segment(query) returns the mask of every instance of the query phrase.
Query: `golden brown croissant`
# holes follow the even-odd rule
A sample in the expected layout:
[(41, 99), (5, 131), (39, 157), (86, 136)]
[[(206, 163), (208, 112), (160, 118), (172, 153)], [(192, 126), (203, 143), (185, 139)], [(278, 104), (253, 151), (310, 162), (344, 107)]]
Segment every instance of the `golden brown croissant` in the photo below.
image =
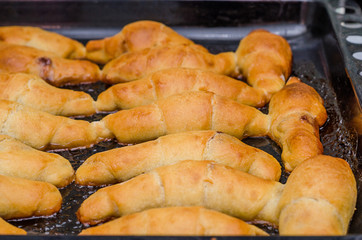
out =
[(271, 118), (270, 137), (281, 146), (283, 152), (281, 156), (287, 171), (291, 171), (303, 161), (309, 158), (323, 153), (323, 147), (319, 138), (319, 127), (323, 125), (327, 118), (326, 110), (323, 105), (323, 100), (313, 88), (303, 83), (297, 77), (291, 77), (284, 88), (273, 96), (269, 105), (269, 115)]
[(80, 222), (87, 224), (95, 224), (114, 217), (118, 217), (148, 209), (158, 207), (181, 206), (204, 206), (244, 220), (252, 220), (261, 217), (272, 222), (277, 222), (276, 211), (270, 211), (270, 208), (275, 204), (270, 198), (279, 196), (283, 188), (283, 184), (275, 181), (262, 179), (235, 169), (208, 161), (185, 161), (175, 164), (157, 168), (150, 172), (140, 175), (125, 182), (100, 189), (83, 202), (77, 213)]
[(331, 157), (324, 155), (318, 155), (300, 164), (290, 175), (278, 205), (280, 210), (279, 225), (279, 233), (282, 235), (343, 235), (347, 234), (348, 226), (354, 212), (357, 195), (356, 182), (349, 165), (343, 159)]
[(104, 82), (113, 84), (116, 83), (132, 81), (142, 78), (153, 72), (164, 69), (180, 67), (187, 68), (193, 68), (211, 71), (221, 74), (228, 75), (233, 74), (236, 68), (235, 52), (224, 52), (215, 55), (205, 51), (203, 51), (193, 45), (177, 45), (175, 46), (160, 46), (123, 54), (106, 64), (102, 70), (102, 78)]
[(292, 51), (287, 41), (282, 37), (264, 30), (260, 29), (253, 31), (240, 41), (240, 43), (236, 51), (237, 65), (249, 84), (257, 89), (263, 90), (269, 96), (280, 90), (285, 84), (286, 79), (288, 78), (291, 72), (292, 64)]
[(106, 138), (111, 138), (114, 136), (105, 127), (102, 122), (94, 122), (90, 123), (83, 120), (76, 120), (61, 116), (57, 116), (44, 112), (13, 102), (4, 100), (0, 100), (0, 134), (7, 135), (19, 140), (24, 143), (37, 149), (45, 149), (68, 148), (85, 147), (96, 143)]
[(184, 94), (174, 95), (169, 97), (155, 102), (149, 105), (142, 106), (127, 110), (124, 110), (105, 116), (101, 121), (116, 137), (121, 143), (132, 143), (151, 140), (164, 135), (181, 132), (197, 130), (214, 130), (224, 132), (240, 139), (249, 136), (264, 136), (268, 133), (269, 127), (269, 117), (258, 110), (254, 108), (208, 92), (189, 92)]
[(0, 217), (4, 219), (8, 219), (23, 218), (35, 216), (45, 216), (53, 214), (60, 210), (62, 201), (62, 197), (58, 189), (53, 185), (49, 183), (14, 177), (0, 175)]
[(77, 41), (64, 36), (54, 32), (47, 31), (37, 27), (25, 26), (4, 26), (0, 28), (0, 41), (13, 44), (27, 46), (36, 48), (45, 51), (51, 52), (55, 54), (60, 57), (65, 58), (78, 59), (85, 58), (86, 54), (86, 50), (83, 44)]
[(36, 109), (56, 115), (68, 116), (83, 115), (90, 115), (95, 113), (95, 102), (91, 96), (84, 92), (58, 88), (47, 83), (42, 79), (36, 75), (21, 73), (16, 73), (10, 74), (4, 73), (0, 75), (0, 99), (13, 101), (30, 106)]
[(223, 96), (244, 104), (256, 107), (262, 107), (269, 101), (261, 90), (252, 88), (245, 83), (226, 76), (208, 71), (194, 69), (180, 68), (172, 68), (155, 72), (141, 79), (132, 82), (116, 84), (100, 94), (96, 102), (97, 111), (112, 111), (118, 109), (127, 109), (149, 104), (159, 99), (162, 99), (172, 95), (190, 91), (207, 91), (215, 93), (218, 95)]
[(356, 182), (353, 174), (347, 162), (342, 159), (320, 155), (303, 162), (292, 172), (286, 184), (270, 180), (265, 180), (231, 168), (208, 161), (186, 161), (173, 165), (157, 168), (149, 173), (143, 174), (125, 182), (100, 189), (83, 202), (77, 213), (79, 219), (82, 223), (95, 224), (111, 218), (142, 211), (150, 208), (176, 206), (201, 206), (234, 216), (244, 220), (263, 220), (279, 226), (280, 235), (327, 235), (346, 234), (354, 209), (357, 195)]
[(0, 235), (26, 235), (27, 233), (26, 231), (20, 228), (14, 226), (8, 223), (1, 218), (0, 219)]
[(53, 153), (43, 152), (32, 148), (6, 135), (0, 135), (0, 174), (8, 176), (19, 177), (32, 180), (48, 182), (58, 187), (63, 187), (69, 184), (74, 179), (74, 171), (69, 161), (57, 154)]
[(75, 84), (96, 82), (100, 80), (100, 68), (95, 64), (85, 60), (72, 60), (59, 57), (52, 53), (25, 46), (11, 44), (0, 42), (0, 73), (18, 73), (18, 72), (35, 74), (55, 86), (60, 86), (70, 84)]
[(262, 236), (267, 236), (268, 234), (260, 229), (241, 220), (222, 213), (201, 207), (170, 207), (168, 208), (157, 208), (143, 211), (143, 212), (132, 214), (112, 221), (96, 227), (92, 227), (84, 230), (78, 235), (154, 235), (158, 236), (163, 235), (184, 236), (188, 235), (207, 236), (213, 235), (220, 236), (235, 236), (239, 235)]
[(245, 144), (238, 139), (229, 135), (212, 131), (194, 131), (182, 133), (172, 134), (161, 137), (156, 140), (135, 145), (118, 148), (98, 153), (93, 155), (89, 158), (77, 169), (76, 176), (76, 183), (84, 185), (98, 185), (114, 183), (124, 181), (133, 177), (161, 166), (173, 164), (183, 160), (212, 160), (218, 163), (226, 165), (265, 179), (279, 180), (281, 172), (281, 167), (277, 160), (270, 155), (258, 149)]
[[(137, 21), (126, 25), (120, 32), (113, 36), (98, 40), (91, 40), (86, 44), (87, 56), (88, 59), (97, 63), (104, 64), (126, 52), (130, 52), (158, 46), (173, 45), (195, 45), (192, 41), (184, 37), (165, 25), (161, 23), (153, 21), (144, 20), (142, 21)], [(199, 49), (206, 51), (202, 46), (197, 45)]]

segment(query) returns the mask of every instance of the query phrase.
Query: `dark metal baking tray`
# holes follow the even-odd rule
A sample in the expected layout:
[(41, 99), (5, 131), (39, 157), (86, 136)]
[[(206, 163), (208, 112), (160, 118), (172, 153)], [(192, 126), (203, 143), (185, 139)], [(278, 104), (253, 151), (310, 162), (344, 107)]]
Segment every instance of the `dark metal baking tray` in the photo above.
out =
[[(362, 180), (360, 176), (362, 159), (362, 117), (361, 113), (362, 89), (362, 65), (360, 61), (352, 57), (353, 53), (362, 51), (362, 43), (352, 44), (345, 40), (349, 36), (362, 34), (362, 17), (360, 7), (356, 2), (344, 0), (317, 1), (252, 1), (248, 0), (232, 1), (164, 1), (128, 0), (124, 1), (106, 0), (49, 1), (45, 0), (19, 1), (0, 1), (0, 25), (26, 25), (37, 26), (60, 33), (85, 43), (89, 40), (110, 36), (120, 31), (124, 25), (137, 20), (153, 20), (161, 22), (171, 27), (183, 35), (205, 46), (212, 52), (235, 51), (240, 40), (253, 29), (263, 28), (286, 38), (292, 47), (293, 55), (293, 75), (300, 77), (302, 81), (314, 87), (324, 99), (329, 118), (320, 131), (325, 154), (343, 158), (350, 164), (356, 175), (359, 189), (358, 204), (347, 236), (332, 238), (336, 239), (362, 239), (362, 194), (360, 190)], [(29, 235), (25, 237), (0, 236), (1, 239), (85, 239), (77, 235), (83, 227), (76, 219), (75, 213), (83, 200), (96, 191), (97, 187), (81, 187), (73, 184), (61, 190), (64, 200), (61, 211), (55, 215), (44, 218), (24, 219), (10, 222), (27, 230)], [(56, 152), (69, 159), (75, 169), (88, 157), (94, 153), (117, 147), (123, 147), (121, 143), (112, 141), (100, 143), (91, 148)], [(280, 161), (280, 148), (268, 138), (244, 139), (244, 142), (267, 151)], [(86, 91), (96, 98), (99, 93), (107, 88), (106, 84), (98, 83), (97, 84), (77, 86), (71, 89)], [(89, 239), (158, 239), (161, 237), (85, 237)], [(276, 229), (264, 227), (271, 235), (271, 239), (294, 239), (297, 237), (278, 237)], [(98, 114), (84, 119), (91, 121), (101, 119), (103, 115)], [(217, 239), (240, 239), (245, 237), (217, 237)], [(331, 237), (308, 237), (308, 239), (331, 239)], [(180, 239), (183, 237), (162, 237), (162, 239)], [(288, 174), (283, 174), (281, 181), (285, 182)], [(212, 239), (209, 237), (195, 237), (192, 239)], [(267, 112), (267, 106), (260, 110)]]

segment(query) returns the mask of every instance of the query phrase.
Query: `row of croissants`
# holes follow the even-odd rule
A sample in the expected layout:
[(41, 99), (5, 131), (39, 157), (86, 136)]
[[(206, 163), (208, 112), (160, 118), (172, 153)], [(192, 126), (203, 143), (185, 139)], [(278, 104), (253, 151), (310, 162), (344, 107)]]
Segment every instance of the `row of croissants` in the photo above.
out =
[[(235, 52), (211, 53), (205, 48), (182, 36), (164, 24), (152, 21), (138, 21), (127, 25), (116, 35), (102, 39), (89, 41), (86, 45), (64, 36), (38, 28), (14, 26), (0, 28), (0, 234), (27, 234), (24, 230), (11, 225), (5, 220), (52, 215), (61, 209), (62, 197), (58, 189), (71, 184), (104, 186), (84, 201), (76, 213), (79, 220), (85, 226), (82, 235), (269, 235), (252, 223), (262, 221), (277, 227), (280, 235), (345, 235), (354, 212), (357, 198), (356, 181), (351, 168), (345, 160), (323, 154), (323, 146), (319, 137), (319, 128), (328, 120), (323, 100), (316, 90), (291, 75), (292, 52), (287, 40), (265, 30), (254, 30), (242, 39)], [(67, 159), (46, 150), (88, 147), (111, 138), (129, 145), (93, 154), (75, 171)], [(270, 154), (241, 142), (248, 137), (268, 137), (280, 145), (282, 165)], [(95, 83), (99, 81), (109, 84), (108, 88), (94, 99), (88, 93), (61, 88), (66, 85)], [(96, 113), (107, 113), (101, 120), (89, 122), (70, 117), (91, 115)], [(279, 183), (283, 165), (284, 170), (290, 173), (286, 183)], [(259, 108), (268, 105), (268, 113), (263, 113)]]

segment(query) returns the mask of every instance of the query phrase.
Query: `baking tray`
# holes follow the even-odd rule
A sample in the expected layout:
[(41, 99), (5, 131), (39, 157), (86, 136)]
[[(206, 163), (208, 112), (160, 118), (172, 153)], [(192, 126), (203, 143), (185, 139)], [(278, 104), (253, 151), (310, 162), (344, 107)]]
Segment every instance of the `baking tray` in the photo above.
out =
[[(361, 173), (362, 153), (362, 117), (361, 113), (362, 91), (362, 61), (354, 58), (353, 54), (362, 50), (362, 43), (349, 43), (347, 37), (362, 34), (362, 17), (360, 7), (356, 2), (343, 0), (319, 1), (191, 1), (145, 1), (131, 0), (123, 1), (107, 0), (49, 1), (45, 0), (19, 1), (0, 1), (0, 25), (26, 25), (37, 26), (60, 33), (85, 43), (89, 40), (107, 37), (119, 32), (125, 24), (139, 20), (155, 20), (170, 26), (181, 34), (205, 46), (212, 52), (235, 51), (240, 40), (253, 29), (263, 28), (286, 38), (292, 47), (293, 55), (293, 75), (298, 76), (302, 81), (315, 88), (324, 100), (329, 118), (320, 131), (321, 140), (324, 146), (324, 154), (343, 158), (350, 164), (356, 176), (359, 190), (356, 211), (352, 219), (348, 235), (341, 237), (333, 237), (333, 239), (362, 239), (362, 194), (360, 188), (362, 181)], [(75, 213), (84, 199), (97, 190), (97, 187), (82, 187), (72, 184), (60, 190), (64, 200), (60, 212), (50, 217), (24, 219), (9, 222), (28, 231), (29, 236), (0, 236), (0, 239), (150, 239), (158, 239), (161, 237), (77, 237), (83, 226), (77, 221)], [(84, 160), (94, 153), (125, 145), (114, 141), (100, 143), (91, 148), (56, 152), (69, 160), (76, 170)], [(280, 148), (268, 138), (249, 138), (242, 141), (270, 153), (280, 161)], [(77, 86), (70, 88), (90, 93), (94, 98), (109, 86), (101, 83)], [(279, 237), (275, 229), (264, 226), (260, 226), (271, 234), (270, 239), (294, 239), (298, 237)], [(83, 119), (92, 121), (101, 119), (104, 115), (98, 114)], [(251, 237), (224, 237), (220, 236), (216, 239), (248, 239)], [(331, 239), (331, 237), (308, 237), (308, 239)], [(288, 176), (283, 172), (281, 182), (285, 182)], [(209, 237), (187, 237), (194, 239), (212, 239)], [(166, 237), (161, 239), (183, 239), (183, 237)], [(267, 106), (261, 109), (264, 113), (268, 111)], [(258, 239), (263, 237), (253, 237)]]

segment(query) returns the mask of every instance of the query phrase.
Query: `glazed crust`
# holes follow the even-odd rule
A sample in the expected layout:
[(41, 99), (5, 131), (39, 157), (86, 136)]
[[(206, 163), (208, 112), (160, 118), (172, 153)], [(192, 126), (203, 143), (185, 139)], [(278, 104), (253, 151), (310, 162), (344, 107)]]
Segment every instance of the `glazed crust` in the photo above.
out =
[(197, 130), (214, 130), (226, 133), (241, 139), (250, 136), (266, 136), (269, 126), (269, 119), (267, 115), (254, 108), (208, 92), (189, 92), (184, 94), (174, 95), (169, 97), (155, 102), (153, 104), (142, 106), (127, 110), (123, 110), (107, 116), (101, 120), (105, 125), (116, 137), (121, 143), (135, 143), (155, 139), (158, 137), (168, 134)]
[(2, 196), (0, 199), (0, 217), (4, 219), (8, 219), (23, 218), (35, 216), (45, 216), (53, 214), (60, 210), (62, 201), (62, 197), (58, 189), (53, 185), (49, 183), (24, 179), (22, 178), (12, 177), (0, 175), (0, 195)]
[(77, 41), (64, 36), (54, 32), (47, 31), (38, 27), (26, 26), (4, 26), (0, 28), (0, 41), (13, 44), (32, 47), (41, 50), (51, 52), (62, 58), (79, 59), (85, 58), (86, 54), (86, 50), (83, 44)]
[(276, 222), (276, 210), (266, 212), (262, 209), (268, 210), (268, 204), (271, 197), (280, 193), (283, 187), (281, 183), (275, 181), (262, 179), (232, 168), (222, 165), (216, 164), (210, 161), (184, 161), (176, 164), (157, 168), (151, 172), (140, 175), (128, 181), (118, 184), (100, 189), (83, 202), (77, 213), (78, 218), (82, 223), (89, 224), (95, 224), (116, 217), (137, 212), (151, 208), (159, 207), (182, 206), (203, 206), (245, 220), (252, 220), (257, 218), (262, 215), (264, 219)]
[(84, 92), (58, 88), (47, 83), (42, 79), (36, 75), (21, 73), (10, 74), (4, 73), (0, 75), (0, 99), (14, 101), (55, 115), (68, 116), (90, 115), (95, 113), (95, 102), (91, 96)]
[(86, 147), (96, 143), (107, 138), (111, 138), (114, 136), (99, 122), (94, 122), (90, 123), (83, 120), (76, 120), (61, 116), (57, 116), (44, 112), (13, 102), (4, 100), (0, 100), (0, 122), (1, 130), (0, 134), (8, 135), (36, 149), (50, 149), (67, 148)]
[(353, 174), (348, 164), (345, 160), (324, 155), (318, 155), (300, 164), (290, 175), (278, 205), (280, 210), (279, 225), (279, 231), (281, 235), (343, 235), (347, 234), (349, 224), (355, 209), (357, 195), (356, 182)]
[(89, 41), (86, 45), (87, 55), (88, 59), (97, 63), (104, 64), (126, 52), (130, 52), (137, 51), (158, 46), (188, 45), (195, 45), (201, 50), (208, 51), (201, 46), (196, 45), (190, 40), (182, 36), (170, 28), (163, 24), (155, 21), (144, 20), (142, 21), (138, 21), (125, 25), (123, 29), (120, 32), (113, 36), (102, 39)]
[(279, 180), (281, 172), (281, 168), (279, 162), (270, 155), (258, 149), (245, 144), (235, 137), (213, 131), (195, 131), (168, 135), (161, 137), (156, 140), (135, 145), (118, 148), (94, 154), (89, 158), (77, 169), (76, 176), (76, 183), (84, 185), (101, 185), (125, 181), (142, 173), (150, 171), (161, 166), (174, 164), (180, 161), (189, 159), (198, 160), (212, 160), (218, 163), (223, 164), (265, 179)]
[(100, 94), (97, 99), (96, 104), (98, 111), (111, 111), (119, 109), (128, 109), (144, 105), (150, 104), (156, 100), (165, 98), (177, 94), (190, 91), (209, 91), (221, 96), (227, 97), (240, 103), (256, 107), (262, 107), (269, 101), (262, 91), (251, 87), (245, 83), (226, 76), (208, 71), (184, 68), (172, 68), (155, 72), (141, 79), (126, 83), (116, 84)]
[(242, 74), (250, 85), (257, 89), (263, 90), (267, 95), (272, 95), (281, 89), (285, 84), (286, 79), (288, 78), (291, 72), (292, 64), (292, 52), (289, 43), (284, 38), (280, 36), (261, 29), (250, 32), (245, 38), (242, 38), (236, 51), (237, 65)]
[(123, 54), (106, 64), (102, 70), (102, 80), (107, 83), (113, 84), (117, 83), (133, 81), (144, 77), (153, 72), (164, 69), (180, 67), (185, 68), (193, 68), (205, 70), (226, 75), (230, 75), (234, 73), (236, 66), (235, 53), (231, 52), (224, 52), (215, 55), (205, 51), (203, 51), (192, 45), (178, 45), (174, 46), (160, 46)]
[(302, 162), (309, 158), (323, 153), (323, 147), (319, 137), (319, 127), (323, 125), (327, 118), (326, 110), (323, 105), (323, 100), (313, 88), (303, 83), (297, 77), (291, 77), (284, 88), (273, 96), (269, 105), (269, 115), (271, 118), (270, 137), (282, 147), (282, 158), (286, 171), (291, 171)]
[(1, 218), (0, 219), (0, 235), (25, 235), (27, 234), (26, 231), (20, 228), (14, 226), (8, 223)]
[(92, 227), (84, 230), (78, 235), (152, 235), (161, 236), (159, 235), (188, 236), (208, 236), (212, 235), (221, 236), (235, 236), (239, 235), (260, 236), (267, 236), (268, 234), (253, 225), (248, 224), (241, 220), (215, 211), (200, 207), (170, 207), (168, 208), (157, 208), (143, 211), (143, 212), (132, 214), (112, 221), (96, 227)]
[(85, 60), (74, 60), (62, 58), (52, 53), (25, 46), (11, 44), (0, 42), (0, 73), (30, 73), (38, 76), (55, 86), (71, 85), (85, 83), (92, 83), (100, 80), (100, 68), (95, 64)]
[[(83, 224), (96, 224), (117, 217), (123, 217), (101, 226), (84, 230), (82, 234), (100, 230), (99, 234), (124, 234), (135, 229), (142, 232), (129, 232), (134, 235), (184, 234), (190, 230), (190, 235), (215, 234), (228, 235), (229, 230), (265, 235), (265, 233), (230, 216), (249, 221), (266, 221), (278, 227), (280, 235), (345, 235), (353, 214), (357, 196), (356, 181), (348, 164), (342, 159), (323, 155), (323, 147), (319, 137), (319, 128), (325, 123), (327, 116), (322, 99), (315, 90), (293, 77), (285, 84), (292, 68), (292, 51), (286, 39), (264, 30), (255, 30), (241, 40), (236, 51), (213, 54), (163, 24), (150, 21), (139, 21), (126, 26), (117, 35), (104, 39), (90, 41), (87, 45), (87, 57), (97, 63), (106, 64), (103, 70), (89, 61), (72, 60), (85, 57), (85, 47), (80, 43), (55, 33), (32, 27), (0, 27), (0, 99), (0, 134), (0, 145), (0, 234), (27, 234), (22, 230), (12, 227), (2, 220), (55, 214), (60, 209), (62, 198), (57, 187), (64, 187), (73, 180), (74, 171), (67, 160), (57, 155), (36, 150), (24, 144), (40, 149), (87, 147), (104, 139), (116, 137), (121, 143), (136, 143), (156, 139), (157, 140), (94, 154), (77, 171), (77, 183), (94, 185), (125, 182), (100, 189), (84, 201), (76, 214)], [(291, 172), (286, 184), (279, 183), (280, 167), (274, 158), (267, 154), (244, 144), (239, 140), (246, 137), (267, 135), (282, 148), (282, 159), (286, 172)], [(95, 110), (95, 103), (88, 94), (50, 87), (45, 82), (58, 86), (95, 82), (100, 80), (110, 84), (121, 83), (100, 94)], [(87, 115), (99, 111), (110, 111), (129, 108), (107, 116), (103, 120), (91, 123), (53, 115)], [(269, 114), (264, 113), (235, 101), (257, 107), (265, 105), (270, 99)], [(225, 76), (236, 76), (241, 73), (250, 86)], [(206, 131), (193, 131), (211, 129), (224, 132)]]
[(208, 161), (184, 161), (176, 164), (158, 168), (148, 173), (140, 175), (128, 181), (100, 189), (83, 202), (77, 213), (79, 220), (86, 224), (96, 224), (114, 217), (118, 217), (156, 207), (185, 206), (201, 206), (234, 216), (244, 220), (263, 220), (279, 226), (280, 235), (332, 235), (347, 234), (348, 224), (353, 214), (357, 196), (356, 180), (347, 162), (341, 159), (323, 155), (319, 155), (302, 162), (290, 175), (285, 185), (271, 180), (265, 180), (231, 168)]
[(74, 180), (74, 171), (69, 161), (57, 154), (40, 151), (32, 148), (6, 135), (0, 135), (0, 174), (8, 176), (19, 177), (32, 180), (49, 182), (57, 187), (64, 187)]

